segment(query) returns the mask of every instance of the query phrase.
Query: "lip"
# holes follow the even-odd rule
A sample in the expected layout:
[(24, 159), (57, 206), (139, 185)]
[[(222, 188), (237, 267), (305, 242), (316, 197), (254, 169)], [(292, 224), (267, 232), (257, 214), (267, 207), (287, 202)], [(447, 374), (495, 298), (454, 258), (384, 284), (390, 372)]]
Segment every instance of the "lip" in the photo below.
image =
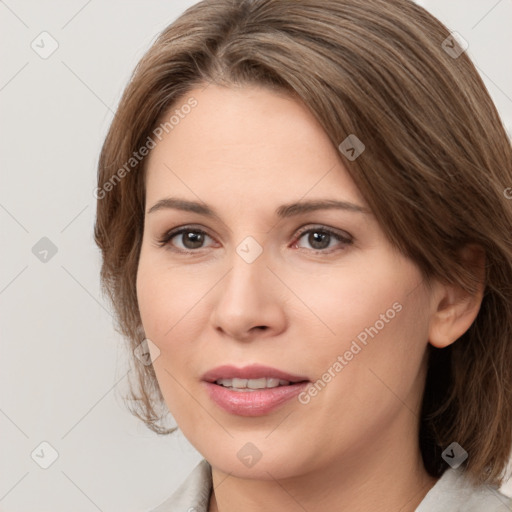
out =
[[(241, 368), (226, 365), (215, 368), (205, 373), (202, 378), (206, 391), (213, 402), (227, 412), (235, 415), (252, 417), (265, 415), (277, 409), (296, 396), (311, 383), (306, 377), (295, 375), (271, 367), (255, 364)], [(248, 391), (233, 391), (220, 385), (215, 384), (215, 380), (236, 378), (247, 379), (256, 379), (264, 377), (273, 378), (290, 381), (291, 385)]]

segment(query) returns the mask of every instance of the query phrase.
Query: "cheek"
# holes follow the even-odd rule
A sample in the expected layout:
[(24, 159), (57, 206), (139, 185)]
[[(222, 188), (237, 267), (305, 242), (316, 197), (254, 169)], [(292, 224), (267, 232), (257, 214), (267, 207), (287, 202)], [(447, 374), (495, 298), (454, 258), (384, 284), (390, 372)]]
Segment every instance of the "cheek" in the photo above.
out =
[[(418, 285), (421, 281), (421, 275), (412, 266), (400, 265), (400, 271), (383, 264), (385, 268), (369, 267), (359, 270), (352, 267), (350, 273), (343, 269), (334, 277), (332, 273), (303, 279), (294, 290), (311, 311), (304, 315), (297, 315), (296, 320), (303, 338), (305, 353), (310, 352), (310, 362), (317, 378), (330, 379), (326, 372), (345, 377), (334, 379), (336, 383), (330, 388), (344, 393), (349, 388), (361, 396), (373, 392), (378, 394), (389, 393), (379, 377), (389, 385), (404, 389), (410, 387), (416, 378), (428, 340), (427, 304), (422, 290)], [(311, 340), (314, 340), (314, 350), (311, 351)]]
[(158, 356), (153, 359), (153, 366), (159, 387), (167, 406), (179, 423), (186, 421), (188, 416), (193, 415), (190, 411), (183, 417), (183, 411), (188, 411), (190, 398), (183, 388), (183, 383), (188, 371), (193, 367), (194, 348), (188, 339), (184, 340), (183, 336), (186, 331), (188, 336), (194, 336), (194, 332), (183, 328), (190, 326), (191, 308), (197, 300), (196, 295), (190, 287), (190, 279), (179, 272), (172, 270), (163, 271), (160, 267), (141, 254), (137, 278), (137, 298), (142, 322), (146, 336), (157, 346)]
[(298, 297), (297, 308), (302, 310), (300, 317), (295, 319), (306, 329), (314, 328), (317, 336), (322, 338), (326, 344), (332, 343), (339, 348), (378, 322), (380, 327), (382, 313), (391, 318), (397, 315), (392, 305), (401, 299), (400, 283), (396, 283), (389, 274), (369, 270), (363, 265), (359, 267), (354, 265), (349, 268), (328, 269), (308, 275), (290, 276), (294, 293)]
[[(148, 338), (153, 336), (156, 341), (168, 343), (172, 341), (174, 332), (178, 330), (181, 324), (190, 322), (190, 318), (194, 316), (194, 307), (207, 292), (210, 287), (208, 284), (210, 280), (202, 278), (187, 269), (166, 268), (149, 258), (145, 258), (141, 255), (137, 277), (137, 298), (142, 321)], [(161, 349), (166, 349), (162, 345)]]
[(376, 290), (368, 306), (366, 323), (354, 326), (349, 337), (344, 338), (344, 348), (338, 352), (348, 361), (345, 370), (345, 383), (360, 403), (365, 403), (365, 409), (369, 416), (378, 412), (384, 417), (391, 411), (398, 411), (405, 405), (412, 410), (416, 408), (422, 380), (421, 368), (428, 340), (428, 334), (426, 318), (423, 314), (422, 298), (410, 292), (410, 286), (399, 290), (396, 285), (386, 289)]
[[(379, 430), (393, 421), (398, 415), (417, 410), (423, 379), (421, 369), (427, 341), (426, 315), (421, 312), (426, 309), (423, 295), (411, 291), (416, 284), (412, 278), (403, 282), (387, 281), (367, 281), (364, 286), (358, 286), (357, 279), (344, 280), (345, 288), (329, 287), (330, 299), (323, 302), (320, 294), (317, 303), (325, 308), (319, 315), (335, 331), (335, 336), (324, 327), (325, 335), (315, 340), (314, 349), (305, 352), (313, 372), (317, 392), (304, 397), (304, 421), (311, 423), (311, 428), (331, 432), (344, 432), (345, 435), (332, 440), (333, 446), (351, 439), (378, 435)], [(310, 288), (311, 300), (316, 297)]]
[[(159, 386), (169, 409), (183, 422), (187, 419), (181, 417), (190, 406), (190, 395), (184, 390), (183, 385), (197, 379), (198, 368), (205, 367), (200, 364), (204, 352), (198, 351), (196, 340), (200, 339), (207, 317), (204, 312), (205, 296), (218, 280), (217, 276), (199, 275), (197, 269), (192, 271), (192, 265), (188, 269), (164, 268), (148, 258), (146, 259), (141, 255), (137, 280), (137, 295), (142, 322), (146, 336), (158, 347), (158, 357), (152, 362)], [(193, 416), (197, 411), (190, 412)]]

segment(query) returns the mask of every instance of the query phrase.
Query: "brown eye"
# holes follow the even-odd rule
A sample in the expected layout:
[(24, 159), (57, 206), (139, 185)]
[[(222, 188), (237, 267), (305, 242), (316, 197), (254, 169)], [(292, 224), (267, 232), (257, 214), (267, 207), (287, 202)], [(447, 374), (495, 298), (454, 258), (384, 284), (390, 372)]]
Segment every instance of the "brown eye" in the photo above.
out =
[[(165, 234), (158, 242), (160, 246), (169, 246), (170, 248), (179, 252), (193, 252), (198, 249), (201, 249), (205, 241), (205, 238), (212, 238), (202, 230), (184, 227), (177, 230), (173, 230)], [(174, 238), (179, 242), (171, 242)]]
[[(307, 235), (306, 240), (312, 250), (323, 252), (332, 252), (325, 250), (333, 248), (336, 249), (336, 245), (350, 245), (353, 241), (348, 236), (344, 236), (332, 230), (323, 227), (321, 228), (312, 228), (302, 231), (299, 235), (297, 239), (299, 241)], [(304, 248), (295, 243), (297, 248)]]

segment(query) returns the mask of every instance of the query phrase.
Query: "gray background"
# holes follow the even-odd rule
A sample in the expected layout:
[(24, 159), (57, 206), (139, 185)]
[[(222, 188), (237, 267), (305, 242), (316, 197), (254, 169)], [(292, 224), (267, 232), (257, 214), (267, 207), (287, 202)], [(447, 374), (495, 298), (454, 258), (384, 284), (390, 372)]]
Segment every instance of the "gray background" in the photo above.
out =
[[(0, 193), (0, 220), (2, 232), (2, 262), (0, 270), (1, 337), (0, 386), (0, 512), (145, 511), (161, 503), (202, 458), (180, 433), (163, 438), (153, 434), (126, 411), (120, 398), (127, 391), (127, 366), (122, 337), (114, 330), (110, 311), (99, 290), (100, 256), (92, 238), (95, 209), (96, 166), (100, 147), (131, 71), (159, 32), (196, 0), (138, 1), (60, 0), (44, 1), (0, 0), (1, 59), (0, 76), (0, 147), (2, 182)], [(511, 133), (512, 123), (512, 71), (510, 66), (512, 42), (512, 0), (426, 0), (420, 3), (468, 41), (468, 52), (478, 68)], [(51, 449), (40, 443), (48, 442), (59, 455), (46, 470), (38, 465), (50, 462)], [(31, 46), (41, 53), (58, 44), (56, 51), (44, 60)], [(503, 489), (512, 496), (512, 481)], [(44, 30), (52, 36), (39, 36)]]

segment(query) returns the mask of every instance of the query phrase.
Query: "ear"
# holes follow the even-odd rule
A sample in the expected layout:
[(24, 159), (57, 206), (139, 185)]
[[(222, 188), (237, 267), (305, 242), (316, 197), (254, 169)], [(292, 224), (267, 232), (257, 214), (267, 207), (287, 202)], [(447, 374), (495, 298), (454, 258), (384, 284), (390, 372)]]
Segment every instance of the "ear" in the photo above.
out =
[(429, 330), (429, 343), (438, 348), (444, 348), (453, 343), (468, 330), (476, 318), (480, 308), (485, 288), (485, 252), (479, 245), (469, 244), (464, 247), (460, 253), (462, 259), (467, 262), (467, 266), (473, 273), (478, 280), (477, 290), (474, 294), (470, 294), (457, 285), (436, 283), (438, 292), (433, 297), (433, 304), (434, 312), (431, 318)]

